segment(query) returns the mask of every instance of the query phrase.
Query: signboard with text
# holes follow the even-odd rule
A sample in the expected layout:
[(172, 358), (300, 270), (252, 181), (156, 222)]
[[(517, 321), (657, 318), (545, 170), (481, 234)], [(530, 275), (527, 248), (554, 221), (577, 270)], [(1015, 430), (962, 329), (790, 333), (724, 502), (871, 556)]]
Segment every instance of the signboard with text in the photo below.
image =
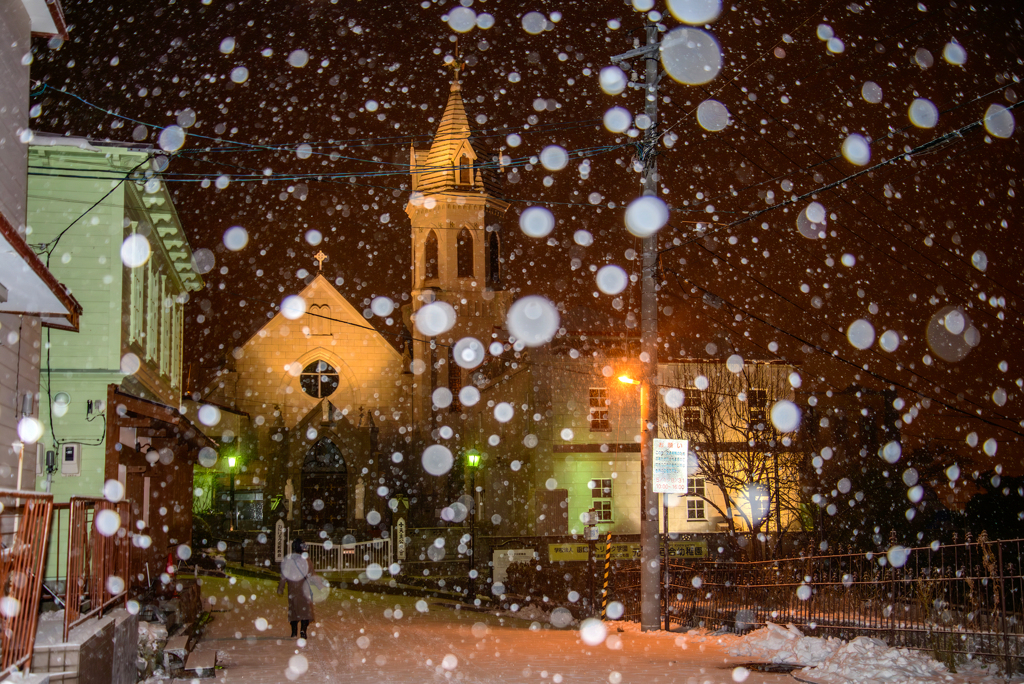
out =
[[(672, 558), (708, 558), (708, 552), (707, 542), (703, 540), (685, 540), (683, 541), (668, 541), (668, 555)], [(638, 560), (640, 556), (640, 544), (636, 542), (630, 543), (612, 543), (611, 548), (611, 560)], [(663, 555), (663, 551), (659, 544), (659, 555)]]
[(493, 581), (496, 583), (504, 583), (507, 578), (507, 571), (509, 566), (515, 562), (529, 562), (533, 561), (536, 555), (533, 549), (527, 548), (520, 549), (505, 549), (495, 550), (492, 552), (493, 574)]
[(406, 560), (406, 522), (404, 517), (402, 517), (397, 520), (395, 527), (396, 549), (396, 560)]
[(585, 542), (581, 543), (548, 544), (548, 557), (550, 562), (563, 561), (585, 561), (589, 560), (590, 554), (590, 545)]
[(687, 480), (689, 473), (696, 468), (691, 466), (688, 450), (688, 440), (664, 439), (653, 439), (653, 489), (654, 493), (688, 494)]

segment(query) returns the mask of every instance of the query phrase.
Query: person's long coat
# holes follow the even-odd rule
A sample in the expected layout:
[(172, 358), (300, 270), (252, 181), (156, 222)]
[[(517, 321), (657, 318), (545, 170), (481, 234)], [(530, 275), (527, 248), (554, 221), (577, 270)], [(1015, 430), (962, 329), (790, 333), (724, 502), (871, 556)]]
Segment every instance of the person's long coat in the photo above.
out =
[(289, 622), (305, 620), (315, 621), (312, 595), (308, 577), (315, 575), (315, 571), (311, 564), (299, 554), (288, 554), (281, 562), (282, 577), (279, 583), (278, 594), (283, 593), (286, 586), (288, 593), (288, 618)]

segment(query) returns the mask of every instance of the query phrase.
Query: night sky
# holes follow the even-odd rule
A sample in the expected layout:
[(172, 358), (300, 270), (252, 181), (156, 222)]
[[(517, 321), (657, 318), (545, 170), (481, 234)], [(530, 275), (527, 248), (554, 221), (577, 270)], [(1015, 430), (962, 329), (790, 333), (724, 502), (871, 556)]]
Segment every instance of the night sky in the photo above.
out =
[[(601, 119), (613, 105), (642, 112), (642, 92), (604, 93), (597, 72), (643, 37), (643, 15), (621, 1), (465, 2), (487, 27), (456, 33), (444, 20), (459, 2), (86, 2), (63, 0), (72, 36), (67, 42), (34, 40), (35, 130), (156, 145), (162, 127), (187, 124), (185, 145), (168, 157), (166, 176), (194, 251), (215, 261), (186, 309), (186, 360), (194, 389), (316, 272), (315, 252), (329, 255), (323, 271), (359, 310), (380, 294), (400, 302), (410, 288), (408, 147), (427, 147), (447, 98), (456, 39), (466, 65), (462, 90), (481, 145), (507, 157), (504, 192), (513, 203), (501, 230), (515, 257), (505, 265), (515, 295), (544, 294), (563, 310), (563, 326), (570, 332), (635, 332), (639, 285), (613, 297), (599, 292), (591, 269), (614, 263), (637, 275), (640, 244), (623, 226), (623, 207), (641, 194), (637, 138), (607, 130)], [(801, 367), (801, 400), (841, 390), (854, 382), (876, 388), (894, 386), (905, 403), (905, 441), (950, 445), (960, 458), (1019, 471), (1021, 465), (1021, 282), (1020, 131), (1002, 139), (981, 124), (991, 105), (1013, 108), (1020, 97), (1022, 32), (1017, 4), (849, 3), (730, 4), (706, 30), (720, 43), (723, 65), (716, 79), (698, 87), (663, 78), (660, 91), (659, 195), (671, 206), (670, 223), (659, 232), (662, 358), (782, 358)], [(519, 230), (518, 214), (530, 205), (546, 206), (558, 220), (551, 236), (530, 239)], [(857, 348), (846, 332), (858, 320), (869, 322), (877, 338), (894, 330), (899, 346)], [(723, 131), (706, 131), (697, 119), (697, 105), (711, 98), (725, 105), (731, 119)], [(803, 237), (797, 218), (814, 201), (826, 210), (823, 237)], [(851, 133), (871, 141), (868, 164), (855, 165), (840, 152)], [(933, 127), (914, 126), (907, 112), (917, 98), (933, 103), (939, 118)], [(552, 172), (532, 158), (552, 144), (571, 153), (567, 167)], [(225, 247), (224, 233), (233, 226), (244, 226), (249, 242), (237, 252)], [(524, 28), (524, 13), (543, 12), (548, 29), (534, 36)], [(975, 348), (965, 344), (960, 325), (977, 329)], [(667, 30), (683, 26), (657, 3)], [(372, 318), (377, 329), (398, 332), (400, 324)], [(999, 443), (995, 459), (981, 452), (990, 437)], [(593, 235), (589, 247), (573, 241), (580, 228)], [(944, 317), (955, 306), (970, 319)]]

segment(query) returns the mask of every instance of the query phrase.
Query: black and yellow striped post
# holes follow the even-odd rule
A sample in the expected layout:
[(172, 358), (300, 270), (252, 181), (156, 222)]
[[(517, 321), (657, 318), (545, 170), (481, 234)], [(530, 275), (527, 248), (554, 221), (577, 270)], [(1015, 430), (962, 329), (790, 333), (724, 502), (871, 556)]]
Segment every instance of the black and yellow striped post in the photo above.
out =
[(610, 566), (611, 560), (611, 532), (608, 532), (606, 538), (605, 558), (602, 595), (602, 605), (601, 616), (602, 620), (607, 619), (607, 607), (609, 595)]

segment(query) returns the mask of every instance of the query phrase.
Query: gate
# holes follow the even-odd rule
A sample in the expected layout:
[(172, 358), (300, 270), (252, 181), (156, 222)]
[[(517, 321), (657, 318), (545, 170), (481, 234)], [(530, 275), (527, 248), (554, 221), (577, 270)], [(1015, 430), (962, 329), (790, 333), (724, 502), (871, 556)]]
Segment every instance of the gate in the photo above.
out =
[(338, 544), (328, 541), (321, 543), (307, 543), (309, 557), (316, 571), (365, 571), (371, 566), (375, 565), (385, 572), (393, 562), (393, 555), (391, 538), (346, 544)]

